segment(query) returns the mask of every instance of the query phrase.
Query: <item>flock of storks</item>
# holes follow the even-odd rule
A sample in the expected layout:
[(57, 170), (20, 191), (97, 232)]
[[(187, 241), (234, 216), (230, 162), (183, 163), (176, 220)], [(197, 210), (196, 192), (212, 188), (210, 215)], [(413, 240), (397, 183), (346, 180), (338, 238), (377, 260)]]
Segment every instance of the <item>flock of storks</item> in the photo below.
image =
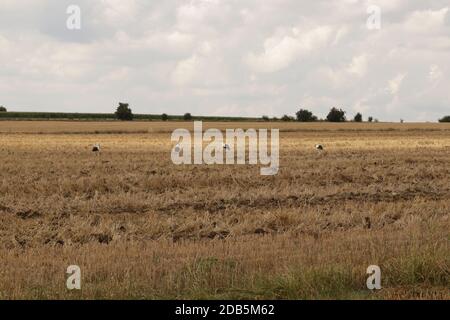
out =
[[(99, 154), (101, 150), (101, 147), (99, 143), (95, 143), (92, 148), (92, 152)], [(324, 149), (323, 145), (319, 144), (316, 144), (315, 147), (315, 149), (319, 151), (323, 151)], [(230, 150), (230, 145), (228, 144), (223, 144), (224, 151), (225, 150)], [(176, 145), (175, 150), (175, 151), (180, 150), (181, 147), (178, 145)]]

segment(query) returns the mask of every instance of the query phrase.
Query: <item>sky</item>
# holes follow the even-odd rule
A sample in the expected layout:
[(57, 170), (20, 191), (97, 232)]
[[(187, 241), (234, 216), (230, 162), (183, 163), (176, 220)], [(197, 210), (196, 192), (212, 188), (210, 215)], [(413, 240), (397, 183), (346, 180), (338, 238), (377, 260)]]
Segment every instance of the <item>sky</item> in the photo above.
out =
[[(272, 116), (293, 115), (301, 108), (310, 110), (320, 118), (324, 118), (331, 107), (343, 108), (350, 119), (357, 112), (385, 121), (435, 121), (450, 112), (450, 0), (341, 0), (337, 1), (269, 0), (172, 0), (162, 1), (140, 0), (0, 0), (0, 104), (12, 111), (113, 112), (119, 101), (129, 103), (134, 113), (211, 115), (230, 116)], [(66, 12), (72, 4), (80, 9), (80, 29), (67, 27), (79, 18), (74, 11)]]

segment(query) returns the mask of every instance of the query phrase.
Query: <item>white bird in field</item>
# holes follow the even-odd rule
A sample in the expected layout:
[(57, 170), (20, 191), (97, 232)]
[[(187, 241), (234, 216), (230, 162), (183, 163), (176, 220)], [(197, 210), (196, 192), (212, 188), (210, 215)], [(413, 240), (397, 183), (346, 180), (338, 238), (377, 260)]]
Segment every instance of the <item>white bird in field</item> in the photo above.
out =
[(223, 149), (226, 150), (230, 150), (231, 149), (229, 144), (223, 144)]
[(319, 144), (316, 144), (315, 146), (316, 150), (321, 151), (325, 150), (324, 149), (323, 145)]
[(101, 149), (100, 144), (96, 143), (98, 144), (93, 145), (92, 152), (99, 154)]

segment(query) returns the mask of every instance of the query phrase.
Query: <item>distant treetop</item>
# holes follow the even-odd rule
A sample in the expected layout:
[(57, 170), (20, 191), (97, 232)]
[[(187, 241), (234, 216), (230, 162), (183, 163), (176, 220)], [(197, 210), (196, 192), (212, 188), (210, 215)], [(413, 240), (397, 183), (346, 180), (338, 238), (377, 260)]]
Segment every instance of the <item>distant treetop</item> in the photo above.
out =
[(7, 110), (4, 106), (0, 106), (0, 112), (7, 112)]
[(333, 107), (327, 116), (327, 120), (330, 122), (345, 122), (346, 120), (345, 114), (346, 112), (341, 109), (338, 109)]
[(280, 119), (283, 121), (294, 121), (294, 118), (290, 116), (286, 115), (285, 115)]
[(363, 121), (363, 117), (361, 113), (358, 112), (355, 116), (354, 119), (355, 122), (361, 122)]
[(132, 111), (129, 107), (129, 104), (127, 103), (119, 103), (119, 105), (116, 110), (115, 114), (117, 118), (118, 119), (124, 121), (129, 121), (133, 120), (133, 115)]
[(446, 122), (450, 122), (450, 115), (449, 116), (445, 116), (441, 119), (438, 121), (442, 123)]
[(311, 122), (316, 121), (318, 120), (316, 116), (310, 111), (305, 109), (301, 109), (297, 112), (296, 113), (296, 117), (297, 121), (304, 122)]

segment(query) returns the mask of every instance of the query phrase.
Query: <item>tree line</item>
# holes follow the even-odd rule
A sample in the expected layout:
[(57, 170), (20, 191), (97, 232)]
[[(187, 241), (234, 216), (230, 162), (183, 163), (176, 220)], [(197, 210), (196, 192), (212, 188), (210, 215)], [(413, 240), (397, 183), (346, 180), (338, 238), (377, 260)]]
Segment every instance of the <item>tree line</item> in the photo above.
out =
[[(132, 121), (134, 118), (134, 116), (131, 108), (130, 108), (128, 103), (119, 103), (119, 105), (116, 110), (115, 114), (117, 118), (118, 119), (124, 121)], [(189, 121), (193, 119), (191, 113), (185, 113), (182, 120)], [(161, 120), (164, 121), (168, 121), (169, 119), (169, 115), (165, 113), (164, 112), (161, 116)]]
[[(300, 109), (296, 114), (296, 118), (286, 115), (281, 118), (282, 121), (289, 121), (310, 122), (320, 121), (311, 111), (304, 109)], [(125, 121), (129, 121), (133, 120), (133, 115), (132, 111), (127, 103), (120, 103), (115, 112), (117, 119)], [(330, 122), (343, 122), (347, 121), (346, 116), (346, 112), (341, 109), (336, 108), (332, 108), (327, 116), (326, 120)], [(353, 121), (358, 122), (363, 122), (363, 117), (361, 113), (357, 113), (353, 119)], [(183, 120), (187, 121), (191, 121), (193, 118), (191, 113), (184, 113)], [(165, 112), (161, 116), (161, 121), (168, 121), (169, 117)], [(264, 116), (261, 118), (265, 121), (269, 121), (271, 120), (268, 116)], [(370, 122), (374, 121), (373, 117), (369, 117), (368, 120)], [(272, 120), (279, 120), (276, 118), (272, 118)], [(379, 121), (375, 119), (376, 122)]]
[[(284, 115), (281, 119), (275, 118), (270, 119), (268, 116), (264, 116), (261, 118), (265, 121), (269, 121), (273, 120), (306, 122), (315, 122), (319, 121), (338, 122), (344, 122), (348, 121), (346, 115), (346, 111), (340, 108), (333, 107), (330, 110), (325, 119), (320, 119), (310, 111), (306, 109), (301, 109), (295, 113), (295, 117)], [(133, 114), (131, 109), (128, 103), (119, 103), (115, 113), (117, 119), (125, 121), (129, 121), (133, 120)], [(359, 112), (350, 120), (356, 122), (363, 122), (363, 115)], [(193, 120), (193, 116), (189, 113), (185, 113), (182, 120), (189, 121)], [(164, 113), (160, 116), (162, 121), (168, 121), (170, 118), (168, 114)], [(446, 116), (439, 120), (439, 122), (450, 122), (450, 116)], [(371, 115), (367, 118), (367, 122), (378, 122), (378, 119), (374, 119)], [(399, 120), (402, 122), (404, 120)]]
[[(295, 113), (295, 116), (285, 115), (279, 119), (275, 117), (271, 118), (267, 116), (262, 117), (262, 121), (287, 121), (310, 122), (324, 121), (333, 122), (344, 122), (348, 121), (359, 122), (363, 122), (363, 115), (359, 112), (354, 115), (354, 117), (349, 120), (346, 115), (346, 111), (340, 108), (333, 107), (330, 110), (325, 119), (320, 119), (309, 110), (305, 109), (301, 109)], [(211, 121), (227, 119), (239, 121), (240, 120), (245, 120), (248, 118), (240, 117), (233, 118), (229, 117), (195, 117), (190, 113), (186, 113), (182, 116), (170, 116), (164, 112), (158, 118), (163, 121), (176, 120), (182, 120), (189, 121), (200, 118)], [(128, 103), (124, 103), (120, 102), (113, 116), (118, 120), (127, 121), (131, 121), (136, 118), (140, 120), (145, 119), (145, 115), (134, 115)], [(104, 114), (85, 114), (87, 116), (100, 119), (104, 118)], [(0, 115), (3, 119), (2, 113), (7, 117), (7, 110), (4, 106), (0, 106)], [(450, 122), (450, 115), (439, 119), (440, 123)], [(86, 118), (84, 114), (66, 114), (72, 117), (79, 117)], [(374, 119), (372, 116), (368, 116), (367, 122), (378, 122), (378, 119)], [(158, 116), (156, 115), (151, 115), (152, 120), (157, 120)], [(30, 113), (30, 116), (40, 115), (42, 113)], [(43, 119), (44, 118), (54, 114), (42, 114)], [(55, 118), (60, 118), (59, 115), (65, 115), (62, 113), (60, 114), (55, 114)]]
[[(344, 122), (348, 121), (345, 111), (340, 108), (333, 107), (330, 110), (325, 119), (320, 119), (309, 110), (305, 109), (301, 109), (296, 112), (295, 116), (284, 115), (280, 120), (285, 121), (311, 122), (323, 121), (334, 122)], [(359, 111), (351, 120), (355, 122), (363, 122), (363, 116)], [(367, 122), (378, 122), (378, 120), (372, 117), (368, 117)], [(262, 119), (267, 121), (271, 119), (265, 116)], [(272, 120), (278, 120), (276, 117)]]
[[(310, 111), (306, 109), (301, 109), (293, 116), (285, 115), (279, 119), (275, 117), (271, 119), (267, 116), (263, 116), (262, 119), (265, 121), (279, 121), (277, 120), (286, 121), (311, 122), (323, 121), (334, 122), (344, 122), (348, 121), (359, 122), (363, 122), (363, 115), (359, 112), (355, 114), (353, 118), (347, 119), (346, 115), (346, 111), (342, 110), (343, 109), (332, 107), (325, 119), (320, 119), (316, 116)], [(446, 122), (450, 122), (450, 116), (445, 116), (437, 121), (442, 123)], [(371, 116), (367, 117), (367, 122), (379, 122), (379, 120)], [(402, 123), (405, 121), (401, 118), (400, 121)]]

